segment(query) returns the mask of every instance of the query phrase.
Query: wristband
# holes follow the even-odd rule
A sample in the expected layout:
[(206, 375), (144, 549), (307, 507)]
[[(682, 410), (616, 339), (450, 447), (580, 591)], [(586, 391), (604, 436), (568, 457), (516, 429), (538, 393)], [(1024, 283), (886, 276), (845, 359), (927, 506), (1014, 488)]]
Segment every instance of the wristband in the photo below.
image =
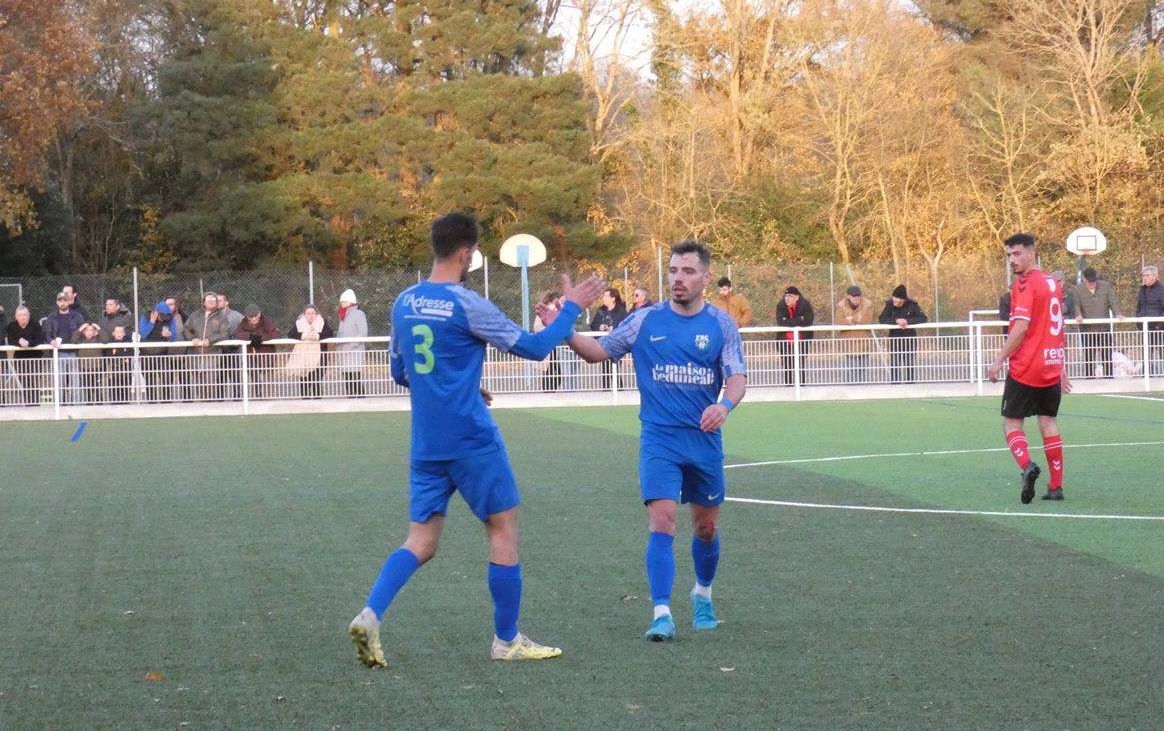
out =
[(728, 399), (725, 394), (720, 400), (719, 403), (725, 406), (729, 413), (733, 410), (734, 406), (730, 399)]

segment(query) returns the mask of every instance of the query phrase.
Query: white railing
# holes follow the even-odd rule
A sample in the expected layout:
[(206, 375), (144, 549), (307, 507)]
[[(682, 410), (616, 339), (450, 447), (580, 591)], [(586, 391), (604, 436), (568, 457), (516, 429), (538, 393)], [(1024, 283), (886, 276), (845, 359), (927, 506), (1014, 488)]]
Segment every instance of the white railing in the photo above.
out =
[[(256, 404), (403, 397), (407, 392), (391, 380), (386, 337), (325, 339), (323, 352), (305, 352), (300, 340), (269, 340), (258, 353), (247, 341), (225, 340), (211, 348), (195, 348), (188, 342), (61, 345), (30, 348), (0, 347), (0, 419), (11, 418), (20, 406), (39, 407), (36, 416), (62, 418), (62, 408), (186, 403), (238, 405), (234, 412), (248, 414)], [(917, 324), (915, 337), (900, 337), (895, 326), (822, 326), (807, 328), (752, 327), (742, 330), (750, 389), (791, 389), (790, 396), (798, 400), (819, 387), (845, 387), (844, 395), (859, 396), (880, 385), (903, 397), (923, 393), (918, 384), (962, 384), (981, 395), (986, 387), (985, 369), (1003, 343), (1002, 321)], [(1086, 319), (1082, 326), (1100, 325), (1099, 332), (1083, 331), (1071, 322), (1067, 334), (1068, 371), (1074, 381), (1094, 381), (1098, 390), (1126, 390), (1133, 381), (1147, 391), (1164, 385), (1164, 331), (1148, 329), (1151, 322), (1164, 322), (1164, 318)], [(618, 393), (636, 389), (633, 365), (628, 357), (617, 365), (584, 363), (563, 344), (545, 361), (533, 363), (488, 347), (482, 385), (497, 394)], [(341, 351), (352, 344), (364, 344), (364, 351)]]

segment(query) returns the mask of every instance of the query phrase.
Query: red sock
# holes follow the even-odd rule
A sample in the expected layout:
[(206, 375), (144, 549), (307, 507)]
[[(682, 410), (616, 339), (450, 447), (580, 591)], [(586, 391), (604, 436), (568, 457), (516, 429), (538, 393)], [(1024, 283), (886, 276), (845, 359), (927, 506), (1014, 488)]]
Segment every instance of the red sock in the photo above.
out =
[(1060, 435), (1055, 435), (1044, 439), (1043, 445), (1045, 454), (1050, 471), (1049, 488), (1053, 489), (1062, 487), (1063, 473), (1063, 456), (1062, 458), (1063, 444), (1062, 439)]
[(1018, 464), (1021, 470), (1026, 468), (1030, 463), (1029, 448), (1027, 438), (1024, 432), (1020, 430), (1011, 432), (1006, 435), (1006, 440), (1013, 457)]

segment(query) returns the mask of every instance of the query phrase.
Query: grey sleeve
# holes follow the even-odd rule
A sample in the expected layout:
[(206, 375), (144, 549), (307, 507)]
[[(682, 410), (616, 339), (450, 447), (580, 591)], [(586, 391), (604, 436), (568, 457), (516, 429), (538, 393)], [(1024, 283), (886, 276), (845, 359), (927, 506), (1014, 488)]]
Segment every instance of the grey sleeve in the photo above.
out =
[(524, 331), (507, 317), (493, 303), (471, 290), (460, 290), (456, 293), (464, 310), (470, 331), (477, 338), (493, 345), (503, 352), (509, 352)]
[(599, 339), (599, 343), (607, 353), (610, 361), (616, 361), (631, 351), (638, 337), (644, 319), (651, 308), (643, 308), (632, 313), (628, 316), (609, 334)]
[(744, 356), (742, 340), (735, 322), (725, 313), (720, 312), (718, 316), (724, 339), (721, 358), (723, 377), (726, 379), (736, 375), (746, 375), (747, 371)]

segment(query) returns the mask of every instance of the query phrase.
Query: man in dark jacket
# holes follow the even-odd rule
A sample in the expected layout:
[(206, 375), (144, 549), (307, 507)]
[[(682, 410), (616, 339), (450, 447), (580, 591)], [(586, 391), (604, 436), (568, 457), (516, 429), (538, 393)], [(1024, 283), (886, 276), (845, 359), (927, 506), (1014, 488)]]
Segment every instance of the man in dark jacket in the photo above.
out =
[(268, 398), (270, 389), (269, 385), (275, 370), (274, 355), (276, 348), (266, 342), (280, 337), (279, 330), (273, 321), (264, 315), (257, 304), (249, 304), (244, 311), (244, 318), (232, 336), (234, 340), (249, 341), (247, 364), (249, 381), (252, 385), (252, 393), (255, 398)]
[[(67, 291), (62, 291), (57, 294), (56, 300), (57, 310), (46, 317), (42, 324), (45, 342), (57, 349), (63, 344), (72, 343), (73, 337), (86, 322), (82, 309), (72, 307), (72, 301)], [(80, 403), (81, 397), (77, 357), (77, 350), (61, 350), (58, 355), (61, 375), (62, 401), (69, 404)]]
[[(10, 364), (22, 392), (22, 400), (25, 405), (36, 405), (38, 398), (40, 382), (47, 370), (40, 361), (43, 355), (43, 351), (33, 350), (20, 350), (13, 353)], [(26, 306), (22, 305), (15, 310), (13, 319), (5, 328), (5, 341), (7, 345), (22, 348), (31, 348), (44, 343), (42, 326), (34, 319)]]
[[(791, 385), (795, 383), (796, 346), (794, 340), (800, 340), (799, 372), (801, 385), (806, 383), (806, 365), (808, 354), (808, 342), (814, 335), (813, 331), (803, 332), (788, 332), (778, 334), (778, 345), (781, 356), (783, 377), (785, 385)], [(814, 312), (811, 304), (795, 286), (788, 286), (776, 308), (776, 320), (779, 327), (799, 328), (812, 326), (814, 321)]]
[(107, 341), (111, 340), (113, 331), (116, 327), (121, 326), (129, 333), (133, 332), (132, 314), (125, 309), (119, 299), (110, 297), (105, 300), (103, 311), (97, 321), (101, 331), (102, 338)]
[(880, 323), (886, 325), (896, 325), (897, 329), (888, 332), (891, 361), (891, 379), (893, 383), (911, 383), (915, 381), (914, 372), (917, 344), (917, 334), (912, 325), (925, 323), (929, 320), (916, 301), (909, 298), (905, 285), (901, 284), (894, 289), (879, 318)]
[[(1159, 270), (1155, 264), (1143, 267), (1141, 274), (1143, 283), (1138, 293), (1135, 317), (1164, 317), (1164, 285), (1161, 285), (1158, 278)], [(1153, 322), (1148, 324), (1150, 352), (1150, 374), (1154, 376), (1164, 375), (1164, 322)]]

